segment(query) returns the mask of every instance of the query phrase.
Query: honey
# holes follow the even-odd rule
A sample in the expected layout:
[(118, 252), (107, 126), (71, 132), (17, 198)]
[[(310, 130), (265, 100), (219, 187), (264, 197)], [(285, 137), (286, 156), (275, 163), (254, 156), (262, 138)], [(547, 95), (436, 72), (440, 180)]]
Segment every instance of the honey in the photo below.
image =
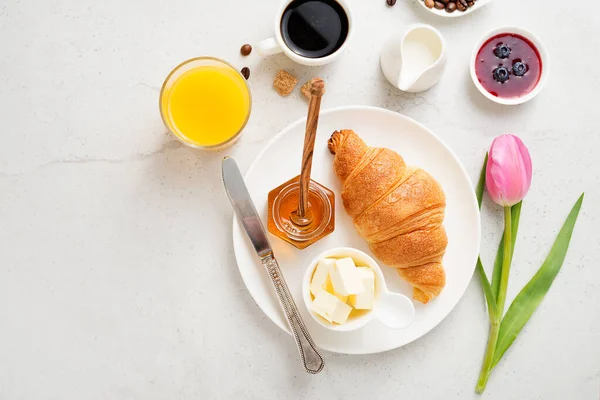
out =
[(311, 180), (309, 185), (308, 200), (308, 208), (305, 217), (306, 222), (299, 223), (302, 219), (298, 217), (298, 212), (300, 189), (299, 183), (300, 175), (273, 189), (268, 196), (268, 230), (274, 235), (300, 249), (305, 248), (333, 232), (335, 225), (335, 196), (332, 191), (316, 182)]

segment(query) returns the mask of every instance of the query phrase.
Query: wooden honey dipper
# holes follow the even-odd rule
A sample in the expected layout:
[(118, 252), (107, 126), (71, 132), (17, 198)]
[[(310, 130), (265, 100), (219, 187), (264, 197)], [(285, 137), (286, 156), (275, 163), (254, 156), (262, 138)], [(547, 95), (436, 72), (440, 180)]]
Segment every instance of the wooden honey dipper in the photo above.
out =
[(311, 174), (313, 154), (321, 104), (321, 98), (325, 92), (325, 82), (319, 77), (311, 79), (311, 86), (310, 90), (311, 96), (309, 103), (303, 151), (300, 179), (300, 189), (299, 202), (297, 212), (292, 215), (293, 222), (299, 226), (307, 226), (313, 221), (313, 216), (309, 209), (308, 204), (309, 185), (311, 180)]

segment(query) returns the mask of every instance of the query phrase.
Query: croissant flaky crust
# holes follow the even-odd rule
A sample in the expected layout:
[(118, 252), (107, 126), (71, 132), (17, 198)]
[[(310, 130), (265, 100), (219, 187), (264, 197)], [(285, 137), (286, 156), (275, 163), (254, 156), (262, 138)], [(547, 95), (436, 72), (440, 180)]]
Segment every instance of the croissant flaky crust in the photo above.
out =
[(328, 142), (329, 151), (335, 155), (333, 164), (335, 173), (344, 185), (341, 195), (344, 207), (352, 219), (359, 234), (367, 240), (372, 251), (383, 263), (396, 268), (400, 276), (413, 286), (413, 298), (425, 304), (439, 295), (445, 284), (445, 273), (441, 263), (447, 246), (447, 237), (443, 225), (445, 206), (445, 196), (439, 183), (424, 170), (417, 168), (407, 167), (403, 159), (398, 153), (386, 148), (375, 148), (367, 146), (358, 135), (351, 130), (335, 131)]

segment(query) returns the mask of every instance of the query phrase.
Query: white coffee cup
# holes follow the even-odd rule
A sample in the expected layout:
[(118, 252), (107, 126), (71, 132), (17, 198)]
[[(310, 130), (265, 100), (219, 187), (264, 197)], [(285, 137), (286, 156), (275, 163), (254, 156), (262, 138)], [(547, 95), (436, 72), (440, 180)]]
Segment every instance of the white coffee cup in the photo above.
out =
[(311, 58), (300, 55), (291, 50), (286, 44), (283, 39), (281, 29), (281, 23), (284, 12), (292, 0), (286, 0), (280, 7), (275, 17), (274, 26), (275, 37), (264, 40), (259, 43), (257, 50), (260, 55), (267, 56), (283, 52), (288, 57), (297, 63), (309, 66), (319, 66), (327, 64), (337, 59), (347, 47), (353, 30), (353, 18), (347, 0), (335, 0), (343, 9), (348, 19), (348, 32), (344, 42), (335, 52), (326, 56), (318, 58)]

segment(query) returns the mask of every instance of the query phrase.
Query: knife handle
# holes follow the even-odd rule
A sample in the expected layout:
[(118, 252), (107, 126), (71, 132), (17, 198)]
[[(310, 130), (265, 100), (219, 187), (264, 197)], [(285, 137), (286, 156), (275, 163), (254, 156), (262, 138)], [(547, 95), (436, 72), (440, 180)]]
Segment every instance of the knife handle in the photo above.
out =
[(272, 281), (294, 337), (299, 351), (304, 369), (308, 373), (315, 374), (320, 373), (324, 366), (324, 361), (317, 347), (309, 333), (302, 319), (283, 276), (280, 268), (274, 256), (271, 254), (261, 259)]

